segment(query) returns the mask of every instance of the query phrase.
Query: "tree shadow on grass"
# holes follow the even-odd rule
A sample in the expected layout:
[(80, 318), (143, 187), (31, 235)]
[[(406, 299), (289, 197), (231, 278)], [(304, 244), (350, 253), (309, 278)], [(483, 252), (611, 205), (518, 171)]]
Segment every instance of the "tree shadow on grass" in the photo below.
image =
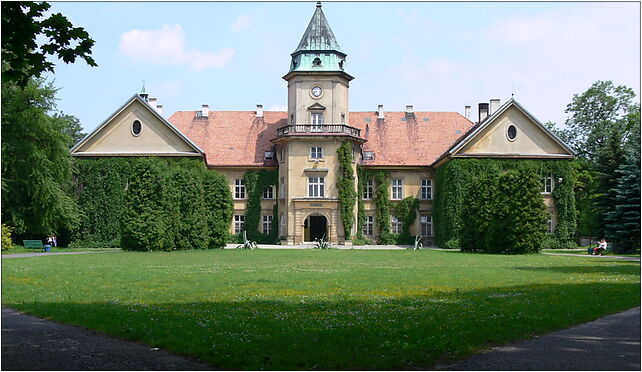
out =
[(254, 300), (250, 297), (236, 301), (211, 301), (180, 303), (138, 303), (117, 300), (94, 303), (57, 302), (16, 302), (3, 305), (62, 322), (98, 330), (117, 337), (135, 340), (181, 354), (191, 355), (220, 368), (229, 369), (325, 370), (406, 369), (427, 368), (439, 361), (459, 359), (481, 349), (546, 333), (639, 305), (640, 299), (640, 283), (561, 284), (540, 284), (479, 289), (475, 290), (426, 291), (425, 295), (400, 297), (363, 295), (358, 298), (334, 296), (324, 300), (309, 301), (309, 296), (290, 296), (276, 300)]

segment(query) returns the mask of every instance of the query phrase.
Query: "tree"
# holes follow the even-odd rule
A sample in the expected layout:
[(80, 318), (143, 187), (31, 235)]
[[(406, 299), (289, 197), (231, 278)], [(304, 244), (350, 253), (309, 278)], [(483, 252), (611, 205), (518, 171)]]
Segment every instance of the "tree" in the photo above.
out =
[(56, 127), (60, 128), (61, 132), (68, 136), (69, 138), (67, 145), (70, 149), (83, 138), (87, 134), (82, 131), (83, 129), (78, 118), (72, 115), (67, 115), (63, 113), (54, 113), (53, 119), (56, 123)]
[(608, 239), (613, 242), (613, 249), (617, 252), (629, 252), (640, 248), (640, 205), (640, 133), (640, 109), (639, 104), (630, 114), (628, 118), (631, 122), (632, 132), (625, 144), (625, 164), (619, 166), (616, 172), (619, 176), (616, 181), (615, 187), (611, 190), (615, 199), (615, 204), (607, 216), (606, 234)]
[[(635, 94), (631, 88), (624, 86), (616, 86), (610, 81), (597, 81), (584, 93), (574, 95), (571, 103), (567, 105), (565, 112), (572, 115), (566, 120), (567, 128), (562, 132), (568, 144), (577, 152), (578, 156), (594, 161), (601, 147), (605, 145), (609, 137), (615, 132), (626, 133), (630, 128), (630, 122), (627, 115), (635, 108), (633, 101)], [(625, 139), (624, 135), (621, 140)]]
[(54, 110), (55, 89), (41, 80), (30, 79), (24, 88), (10, 81), (2, 82), (2, 207), (2, 221), (14, 227), (17, 234), (31, 233), (45, 235), (76, 227), (78, 220), (78, 212), (76, 204), (69, 194), (71, 173), (71, 159), (67, 145), (70, 141), (69, 137), (61, 131), (56, 120), (49, 116), (48, 112)]
[[(79, 57), (85, 60), (89, 66), (98, 66), (90, 55), (94, 42), (82, 27), (74, 27), (68, 19), (60, 13), (55, 13), (44, 19), (43, 13), (50, 9), (50, 4), (43, 2), (10, 2), (6, 1), (1, 3), (2, 15), (2, 62), (6, 69), (3, 68), (2, 75), (3, 80), (14, 82), (21, 86), (25, 86), (30, 77), (40, 77), (44, 71), (54, 72), (54, 63), (47, 60), (47, 55), (53, 55), (67, 63), (72, 63)], [(43, 38), (47, 40), (39, 46), (36, 38)]]
[(633, 134), (636, 121), (639, 122), (639, 105), (633, 102), (635, 95), (632, 89), (625, 86), (616, 86), (610, 81), (597, 81), (584, 93), (574, 95), (566, 110), (570, 115), (566, 122), (566, 128), (556, 133), (575, 149), (579, 158), (585, 160), (586, 167), (582, 167), (585, 172), (578, 178), (582, 183), (576, 195), (580, 222), (578, 230), (582, 235), (601, 236), (605, 233), (606, 217), (613, 210), (617, 201), (615, 189), (621, 176), (617, 171), (625, 162), (625, 148)]

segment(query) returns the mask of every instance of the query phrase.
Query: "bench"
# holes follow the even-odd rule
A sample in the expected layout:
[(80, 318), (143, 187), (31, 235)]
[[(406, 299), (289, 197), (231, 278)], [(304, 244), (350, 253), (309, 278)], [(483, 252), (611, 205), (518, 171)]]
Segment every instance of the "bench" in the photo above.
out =
[(23, 240), (23, 244), (24, 248), (31, 249), (38, 249), (42, 251), (46, 250), (41, 240)]

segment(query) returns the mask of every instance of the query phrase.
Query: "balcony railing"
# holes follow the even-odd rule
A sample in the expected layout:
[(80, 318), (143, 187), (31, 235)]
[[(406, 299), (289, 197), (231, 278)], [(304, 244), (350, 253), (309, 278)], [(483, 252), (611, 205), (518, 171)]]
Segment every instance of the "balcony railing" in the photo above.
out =
[(360, 129), (348, 126), (344, 124), (322, 124), (318, 125), (310, 124), (289, 125), (281, 127), (277, 129), (277, 137), (281, 137), (293, 134), (293, 135), (302, 134), (322, 135), (333, 134), (345, 134), (356, 137), (360, 137)]

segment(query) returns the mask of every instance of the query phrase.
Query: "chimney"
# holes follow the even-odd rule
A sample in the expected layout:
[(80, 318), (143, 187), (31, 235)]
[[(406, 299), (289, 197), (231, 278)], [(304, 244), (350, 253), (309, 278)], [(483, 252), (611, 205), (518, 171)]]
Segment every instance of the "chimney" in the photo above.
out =
[(413, 105), (406, 105), (406, 113), (407, 115), (411, 115), (414, 114), (414, 110)]
[(156, 110), (160, 116), (161, 115), (163, 114), (163, 106), (162, 104), (158, 104), (157, 106), (156, 104)]
[(465, 108), (465, 114), (464, 116), (468, 119), (470, 119), (470, 113), (471, 107), (470, 105), (466, 105)]
[(384, 119), (384, 115), (383, 106), (381, 103), (379, 106), (378, 104), (377, 118), (380, 119)]
[(153, 97), (149, 97), (148, 100), (149, 105), (153, 108), (156, 108), (157, 100), (157, 98)]
[(488, 116), (489, 108), (489, 104), (487, 103), (480, 103), (478, 104), (479, 112), (479, 122), (481, 122)]
[(500, 105), (500, 99), (490, 99), (490, 110), (489, 115), (491, 115), (493, 114), (499, 109)]
[(263, 105), (259, 104), (257, 104), (256, 109), (256, 118), (263, 118)]
[(209, 114), (209, 105), (205, 104), (202, 105), (201, 116), (207, 118)]

